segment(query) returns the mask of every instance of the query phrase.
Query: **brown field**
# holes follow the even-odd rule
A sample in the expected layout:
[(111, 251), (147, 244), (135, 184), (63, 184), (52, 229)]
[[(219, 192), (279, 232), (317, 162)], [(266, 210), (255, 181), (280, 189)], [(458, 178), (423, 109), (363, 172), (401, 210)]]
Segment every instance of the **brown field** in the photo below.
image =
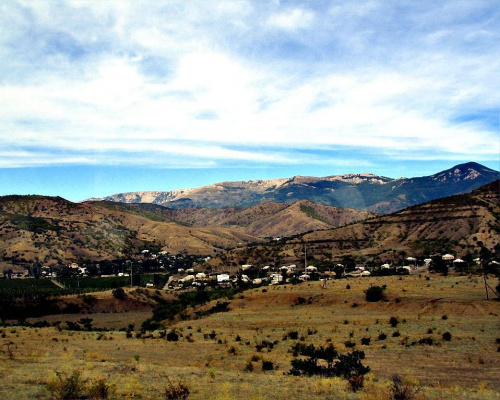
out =
[[(126, 338), (125, 332), (74, 332), (63, 329), (14, 327), (1, 328), (0, 399), (49, 398), (45, 385), (57, 372), (70, 373), (78, 369), (85, 378), (104, 378), (113, 388), (112, 398), (143, 399), (162, 399), (168, 376), (174, 384), (181, 380), (191, 391), (191, 399), (388, 399), (391, 375), (398, 374), (415, 387), (420, 387), (418, 399), (500, 399), (500, 301), (485, 301), (483, 277), (430, 275), (430, 281), (423, 276), (354, 278), (349, 280), (329, 281), (326, 290), (317, 282), (252, 289), (231, 300), (229, 312), (214, 314), (208, 317), (177, 322), (172, 326), (181, 336), (176, 343), (159, 338), (159, 332), (146, 334), (147, 338)], [(346, 381), (339, 378), (295, 377), (287, 375), (293, 355), (290, 350), (295, 341), (283, 338), (289, 331), (299, 331), (299, 339), (307, 344), (324, 345), (330, 342), (340, 351), (347, 351), (344, 343), (349, 340), (356, 343), (355, 349), (364, 350), (367, 356), (363, 363), (371, 368), (362, 391), (353, 393), (348, 390)], [(95, 326), (126, 324), (150, 313), (115, 313), (84, 316), (94, 318)], [(364, 291), (371, 285), (387, 285), (386, 302), (366, 303)], [(276, 343), (273, 349), (255, 349), (263, 340)], [(274, 362), (274, 371), (262, 371), (262, 360)], [(433, 338), (433, 345), (419, 344), (421, 338)], [(394, 329), (388, 322), (394, 315), (400, 323)], [(443, 341), (442, 334), (450, 331), (451, 341)], [(361, 345), (361, 338), (371, 338), (370, 345)], [(298, 297), (305, 298), (305, 304), (298, 305)], [(379, 334), (387, 334), (387, 339), (379, 340)], [(214, 330), (215, 338), (206, 338)], [(251, 364), (253, 371), (246, 371)]]

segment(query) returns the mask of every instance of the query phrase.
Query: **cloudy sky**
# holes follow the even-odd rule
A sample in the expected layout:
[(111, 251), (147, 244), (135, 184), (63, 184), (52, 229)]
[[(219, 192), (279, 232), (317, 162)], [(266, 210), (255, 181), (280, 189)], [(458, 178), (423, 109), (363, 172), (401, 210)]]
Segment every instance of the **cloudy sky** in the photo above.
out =
[(302, 175), (324, 176), (345, 173), (370, 172), (391, 177), (429, 175), (462, 162), (475, 161), (498, 170), (500, 147), (500, 2), (488, 0), (377, 0), (285, 1), (243, 0), (89, 1), (7, 0), (0, 2), (0, 195), (34, 193), (62, 196), (74, 201), (126, 191), (181, 189), (227, 180), (265, 179)]

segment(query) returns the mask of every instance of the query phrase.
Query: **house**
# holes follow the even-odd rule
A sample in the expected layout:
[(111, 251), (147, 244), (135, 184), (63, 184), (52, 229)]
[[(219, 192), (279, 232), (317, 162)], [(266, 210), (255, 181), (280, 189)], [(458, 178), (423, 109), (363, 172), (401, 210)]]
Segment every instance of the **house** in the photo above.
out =
[(278, 284), (283, 281), (283, 276), (280, 274), (272, 274), (270, 275), (271, 283), (272, 285), (277, 284)]
[(229, 282), (230, 278), (229, 274), (218, 274), (217, 277), (217, 283), (228, 282)]

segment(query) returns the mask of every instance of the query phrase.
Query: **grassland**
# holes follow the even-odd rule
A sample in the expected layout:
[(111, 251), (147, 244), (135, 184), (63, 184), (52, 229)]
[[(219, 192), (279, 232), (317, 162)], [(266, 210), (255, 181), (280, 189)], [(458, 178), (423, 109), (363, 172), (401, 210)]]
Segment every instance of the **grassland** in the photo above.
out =
[[(104, 378), (113, 388), (112, 398), (161, 399), (168, 377), (175, 383), (181, 380), (191, 390), (190, 399), (388, 399), (390, 379), (394, 373), (420, 389), (417, 399), (500, 399), (499, 343), (500, 339), (500, 301), (485, 301), (483, 282), (479, 276), (423, 276), (375, 277), (330, 281), (325, 289), (317, 282), (251, 289), (230, 300), (229, 312), (217, 313), (204, 318), (176, 321), (166, 331), (175, 330), (179, 335), (179, 341), (168, 341), (161, 332), (78, 332), (67, 330), (65, 326), (44, 328), (12, 327), (1, 328), (0, 399), (48, 398), (46, 383), (54, 377), (56, 372), (69, 373), (79, 370), (84, 378)], [(354, 393), (348, 390), (346, 381), (339, 378), (294, 377), (287, 374), (293, 356), (291, 348), (297, 342), (319, 346), (331, 343), (341, 352), (350, 351), (349, 342), (367, 354), (363, 363), (371, 368), (362, 391)], [(366, 303), (364, 292), (371, 285), (387, 285), (385, 302)], [(273, 362), (273, 370), (262, 371), (262, 360)], [(89, 316), (99, 325), (107, 323), (97, 314)], [(399, 321), (395, 327), (389, 323), (393, 316)], [(112, 314), (114, 318), (127, 318), (127, 314)], [(296, 340), (289, 336), (294, 330), (299, 334)], [(451, 333), (451, 341), (443, 338), (445, 332)], [(212, 303), (201, 307), (205, 309), (212, 307)]]

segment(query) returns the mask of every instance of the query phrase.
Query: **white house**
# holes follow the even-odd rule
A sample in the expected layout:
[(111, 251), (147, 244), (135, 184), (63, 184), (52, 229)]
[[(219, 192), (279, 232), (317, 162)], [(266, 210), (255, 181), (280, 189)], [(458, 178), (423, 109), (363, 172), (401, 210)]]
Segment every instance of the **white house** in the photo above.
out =
[(220, 283), (225, 282), (229, 282), (230, 278), (229, 274), (218, 274), (217, 277), (217, 282)]

